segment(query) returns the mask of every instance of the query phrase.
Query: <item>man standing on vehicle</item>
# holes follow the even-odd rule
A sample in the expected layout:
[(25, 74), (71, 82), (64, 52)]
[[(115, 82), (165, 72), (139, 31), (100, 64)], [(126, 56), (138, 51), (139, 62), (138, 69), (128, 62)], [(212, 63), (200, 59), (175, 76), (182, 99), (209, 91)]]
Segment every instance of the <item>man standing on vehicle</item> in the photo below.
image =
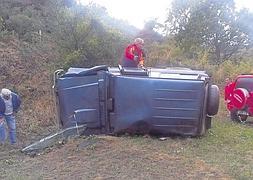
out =
[(124, 67), (143, 67), (144, 65), (144, 60), (145, 56), (143, 48), (144, 44), (144, 40), (140, 38), (136, 38), (133, 43), (127, 46), (125, 50), (121, 61), (121, 65)]
[(1, 90), (0, 99), (0, 143), (4, 143), (4, 142), (6, 138), (5, 125), (5, 121), (7, 124), (9, 132), (9, 137), (11, 145), (16, 143), (16, 124), (15, 119), (14, 112), (17, 112), (20, 106), (21, 102), (20, 97), (16, 94), (5, 88)]

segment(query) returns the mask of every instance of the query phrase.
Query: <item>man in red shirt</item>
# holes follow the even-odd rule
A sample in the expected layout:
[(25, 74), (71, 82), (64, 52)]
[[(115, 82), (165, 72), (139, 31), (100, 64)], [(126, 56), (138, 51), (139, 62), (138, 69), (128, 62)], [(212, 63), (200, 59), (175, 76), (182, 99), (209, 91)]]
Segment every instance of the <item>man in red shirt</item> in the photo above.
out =
[(229, 111), (231, 108), (231, 103), (230, 105), (232, 94), (234, 89), (235, 83), (231, 82), (229, 78), (227, 78), (225, 79), (226, 85), (224, 89), (224, 97), (228, 111), (228, 116), (227, 114), (228, 118), (230, 115), (230, 111)]
[(231, 99), (233, 88), (234, 90), (234, 84), (229, 80), (231, 79), (227, 78), (225, 79), (226, 85), (224, 89), (225, 93), (224, 91), (225, 100), (227, 103), (230, 102), (230, 97)]
[(144, 44), (144, 40), (140, 38), (136, 38), (132, 44), (128, 45), (124, 52), (121, 62), (121, 65), (124, 67), (143, 67), (144, 63), (145, 54), (144, 53), (143, 49), (142, 49)]

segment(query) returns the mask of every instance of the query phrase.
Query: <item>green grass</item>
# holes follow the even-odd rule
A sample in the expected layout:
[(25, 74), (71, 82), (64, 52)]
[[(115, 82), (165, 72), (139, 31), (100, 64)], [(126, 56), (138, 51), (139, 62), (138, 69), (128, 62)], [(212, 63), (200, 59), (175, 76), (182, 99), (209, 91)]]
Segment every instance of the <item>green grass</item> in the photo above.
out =
[[(107, 139), (102, 136), (93, 136), (85, 138), (89, 146), (85, 147), (78, 153), (73, 153), (74, 147), (71, 146), (61, 147), (66, 149), (58, 153), (71, 154), (71, 155), (80, 156), (81, 161), (93, 162), (94, 168), (104, 170), (100, 163), (104, 161), (114, 167), (116, 162), (126, 161), (128, 163), (132, 163), (138, 166), (140, 172), (144, 173), (143, 168), (150, 168), (154, 172), (162, 173), (166, 178), (168, 174), (163, 170), (166, 165), (171, 165), (170, 171), (174, 168), (185, 170), (189, 173), (195, 174), (202, 173), (218, 173), (217, 178), (221, 174), (232, 179), (253, 179), (253, 126), (250, 126), (234, 123), (226, 119), (214, 118), (212, 127), (205, 136), (189, 138), (181, 137), (169, 137), (163, 142), (156, 137), (128, 136), (116, 137)], [(48, 172), (43, 169), (45, 161), (39, 158), (35, 158), (31, 159), (28, 157), (13, 154), (0, 161), (0, 171), (2, 170), (2, 176), (10, 177), (10, 179), (23, 179), (24, 173), (17, 173), (16, 169), (23, 172), (22, 167), (25, 171), (30, 168), (30, 163), (35, 163), (38, 167), (35, 174), (31, 175), (34, 179), (45, 176)], [(78, 166), (73, 168), (83, 173), (86, 169)], [(75, 139), (76, 144), (83, 143), (84, 139)], [(172, 163), (167, 162), (174, 158), (178, 160)], [(44, 158), (52, 158), (49, 152)], [(27, 160), (23, 163), (20, 160), (24, 158)], [(136, 170), (132, 169), (133, 172), (127, 171), (130, 175)], [(59, 154), (59, 159), (64, 155)], [(60, 160), (55, 162), (62, 163)], [(158, 157), (165, 159), (156, 159)], [(64, 170), (70, 170), (68, 168)]]
[(131, 140), (130, 144), (134, 144), (150, 151), (155, 151), (165, 153), (174, 156), (178, 156), (186, 158), (189, 161), (201, 160), (205, 162), (208, 166), (213, 167), (222, 171), (230, 177), (237, 179), (253, 179), (253, 125), (252, 127), (240, 124), (234, 123), (227, 119), (223, 119), (215, 118), (212, 123), (212, 128), (208, 131), (206, 135), (201, 137), (187, 138), (177, 137), (169, 138), (165, 141), (160, 141), (156, 138), (130, 137), (126, 139)]
[(213, 121), (213, 127), (208, 132), (205, 136), (198, 138), (185, 146), (183, 154), (188, 157), (193, 158), (199, 158), (205, 161), (206, 163), (222, 169), (228, 174), (238, 179), (253, 179), (253, 127), (249, 127), (244, 125), (234, 123), (227, 121), (222, 121), (218, 119)]
[[(190, 141), (184, 145), (184, 150), (182, 154), (190, 158), (198, 158), (203, 160), (207, 163), (214, 166), (224, 170), (224, 172), (237, 179), (253, 179), (253, 126), (249, 126), (241, 124), (231, 122), (227, 116), (227, 111), (222, 99), (221, 98), (219, 114), (212, 120), (212, 128), (208, 131), (206, 135), (198, 138), (194, 138)], [(252, 117), (250, 120), (252, 123)]]

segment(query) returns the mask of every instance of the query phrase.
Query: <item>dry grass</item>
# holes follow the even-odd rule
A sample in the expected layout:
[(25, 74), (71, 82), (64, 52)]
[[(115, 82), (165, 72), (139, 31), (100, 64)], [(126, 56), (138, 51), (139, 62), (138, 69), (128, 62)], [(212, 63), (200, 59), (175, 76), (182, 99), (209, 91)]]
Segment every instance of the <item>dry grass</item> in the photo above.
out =
[(18, 113), (17, 118), (18, 130), (20, 135), (24, 136), (32, 132), (38, 132), (44, 127), (54, 124), (55, 115), (55, 111), (52, 92), (52, 73), (50, 69), (53, 63), (52, 59), (53, 60), (57, 59), (57, 52), (53, 51), (52, 52), (52, 48), (37, 47), (21, 42), (14, 37), (9, 38), (0, 42), (0, 88), (4, 87), (9, 88), (14, 91), (18, 93), (22, 98), (22, 102), (21, 111)]
[(6, 179), (40, 179), (68, 179), (72, 178), (79, 179), (252, 179), (253, 153), (253, 134), (252, 127), (247, 126), (216, 119), (213, 127), (204, 137), (196, 138), (168, 137), (164, 142), (155, 137), (148, 138), (141, 136), (136, 136), (132, 137), (126, 136), (119, 137), (107, 136), (93, 136), (71, 140), (62, 147), (51, 149), (51, 150), (33, 158), (17, 153), (8, 153), (0, 160), (1, 178)]

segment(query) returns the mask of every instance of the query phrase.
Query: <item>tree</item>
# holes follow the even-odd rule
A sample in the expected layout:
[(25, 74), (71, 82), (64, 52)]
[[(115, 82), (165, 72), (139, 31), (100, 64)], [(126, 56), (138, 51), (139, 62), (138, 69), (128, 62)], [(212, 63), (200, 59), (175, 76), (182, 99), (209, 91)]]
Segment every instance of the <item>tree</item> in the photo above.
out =
[(245, 31), (245, 32), (250, 38), (251, 47), (252, 47), (253, 33), (253, 23), (252, 25), (253, 19), (253, 13), (249, 12), (249, 10), (247, 9), (243, 9), (237, 14), (239, 14), (238, 17), (239, 18), (238, 21), (238, 26)]
[(85, 5), (79, 4), (74, 0), (24, 0), (2, 1), (0, 0), (0, 35), (1, 37), (5, 36), (6, 32), (13, 34), (18, 37), (20, 41), (24, 41), (28, 44), (32, 43), (32, 47), (36, 48), (36, 46), (45, 48), (50, 47), (56, 47), (55, 52), (61, 55), (59, 63), (68, 66), (72, 65), (86, 66), (90, 66), (103, 63), (104, 64), (116, 64), (121, 54), (121, 50), (127, 43), (128, 39), (132, 39), (132, 34), (125, 35), (124, 30), (131, 32), (131, 27), (126, 23), (111, 17), (109, 15), (104, 7), (93, 4)]
[(198, 48), (209, 51), (214, 63), (219, 64), (230, 58), (233, 55), (238, 52), (238, 50), (248, 46), (250, 41), (250, 37), (246, 30), (240, 27), (240, 14), (235, 11), (234, 0), (182, 0), (178, 1), (174, 0), (172, 5), (172, 9), (169, 14), (166, 25), (166, 30), (171, 34), (169, 35), (174, 35), (179, 46), (189, 51)]
[(87, 39), (89, 36), (91, 32), (91, 28), (89, 20), (86, 17), (80, 16), (78, 12), (74, 10), (64, 9), (63, 9), (58, 13), (56, 28), (54, 33), (57, 38), (57, 42), (58, 42), (60, 46), (66, 50), (73, 51), (77, 51), (81, 49), (85, 46)]
[(163, 38), (162, 39), (162, 35), (161, 35), (156, 31), (158, 30), (163, 26), (159, 23), (158, 23), (156, 19), (152, 19), (146, 22), (145, 23), (144, 28), (139, 32), (137, 36), (145, 40), (145, 42), (151, 44), (153, 42), (161, 42)]

